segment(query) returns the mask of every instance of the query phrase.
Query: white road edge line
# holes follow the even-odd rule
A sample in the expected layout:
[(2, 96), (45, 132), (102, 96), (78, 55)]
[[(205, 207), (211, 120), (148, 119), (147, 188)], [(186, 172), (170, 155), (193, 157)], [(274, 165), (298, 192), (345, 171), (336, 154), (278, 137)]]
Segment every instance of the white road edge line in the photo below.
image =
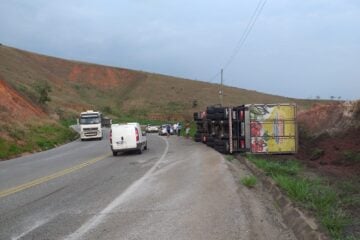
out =
[(127, 197), (136, 191), (151, 174), (155, 171), (157, 167), (163, 160), (168, 152), (169, 144), (167, 140), (163, 138), (160, 138), (165, 141), (166, 147), (162, 155), (158, 161), (154, 165), (154, 166), (139, 179), (133, 183), (125, 190), (118, 196), (98, 214), (94, 216), (89, 220), (82, 225), (81, 227), (71, 234), (64, 238), (64, 240), (71, 240), (80, 239), (89, 231), (94, 228), (98, 225), (106, 218), (108, 213), (111, 213), (113, 209), (119, 206), (126, 201)]
[(11, 237), (12, 240), (18, 240), (25, 236), (34, 230), (43, 225), (49, 222), (57, 216), (56, 214), (55, 216), (53, 216), (49, 218), (41, 220), (35, 222), (35, 224), (28, 229), (26, 231), (19, 235), (15, 237)]

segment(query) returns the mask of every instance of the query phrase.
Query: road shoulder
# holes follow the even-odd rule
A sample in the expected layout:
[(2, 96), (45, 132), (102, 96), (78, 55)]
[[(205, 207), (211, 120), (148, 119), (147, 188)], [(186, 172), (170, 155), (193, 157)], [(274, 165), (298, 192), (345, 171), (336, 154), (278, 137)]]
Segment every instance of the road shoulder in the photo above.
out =
[[(292, 230), (295, 235), (297, 239), (318, 240), (324, 240), (329, 238), (322, 230), (321, 226), (316, 221), (310, 214), (298, 208), (277, 186), (275, 182), (262, 171), (244, 157), (236, 156), (232, 162), (227, 162), (234, 176), (237, 176), (245, 170), (249, 172), (261, 181), (259, 181), (257, 190), (262, 191), (261, 195), (265, 198), (269, 199), (272, 203), (272, 205), (277, 207), (287, 227)], [(240, 181), (238, 184), (241, 185)]]

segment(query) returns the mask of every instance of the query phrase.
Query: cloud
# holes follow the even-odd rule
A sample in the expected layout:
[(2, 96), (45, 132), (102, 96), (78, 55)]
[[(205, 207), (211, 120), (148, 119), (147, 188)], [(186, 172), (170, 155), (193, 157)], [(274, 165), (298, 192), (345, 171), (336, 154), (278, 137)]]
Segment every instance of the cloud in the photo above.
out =
[[(257, 4), (257, 1), (245, 1), (227, 0), (222, 2), (201, 0), (197, 1), (134, 0), (118, 1), (51, 1), (39, 0), (25, 1), (15, 0), (0, 2), (0, 20), (2, 24), (0, 34), (1, 41), (5, 44), (49, 55), (122, 67), (126, 67), (195, 79), (206, 80), (218, 72), (231, 55)], [(345, 98), (359, 98), (359, 87), (360, 70), (356, 65), (360, 59), (360, 32), (356, 30), (360, 24), (360, 4), (354, 0), (337, 0), (331, 1), (269, 0), (245, 44), (224, 74), (227, 84), (281, 95), (297, 97), (341, 95)]]

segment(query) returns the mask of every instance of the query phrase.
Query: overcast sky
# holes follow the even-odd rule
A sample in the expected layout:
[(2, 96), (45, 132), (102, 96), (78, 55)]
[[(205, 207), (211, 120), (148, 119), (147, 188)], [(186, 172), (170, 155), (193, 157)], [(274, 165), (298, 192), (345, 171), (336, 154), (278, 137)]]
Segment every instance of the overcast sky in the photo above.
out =
[[(204, 81), (220, 82), (220, 75), (215, 76), (224, 67), (224, 81), (227, 85), (290, 97), (307, 98), (339, 96), (343, 99), (360, 99), (360, 0), (268, 0), (245, 43), (240, 49), (238, 44), (259, 2), (258, 0), (224, 0), (220, 1), (202, 0), (91, 0), (13, 0), (9, 1), (1, 0), (0, 5), (0, 42), (7, 45), (52, 56), (140, 70)], [(230, 64), (226, 63), (237, 53)]]

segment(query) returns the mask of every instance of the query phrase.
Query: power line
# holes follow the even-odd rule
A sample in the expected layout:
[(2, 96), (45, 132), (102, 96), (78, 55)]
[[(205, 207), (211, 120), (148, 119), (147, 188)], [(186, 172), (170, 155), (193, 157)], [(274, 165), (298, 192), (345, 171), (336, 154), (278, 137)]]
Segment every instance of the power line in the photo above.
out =
[(267, 0), (264, 1), (260, 0), (258, 5), (254, 12), (254, 13), (245, 30), (242, 36), (238, 42), (236, 47), (234, 49), (233, 53), (229, 59), (223, 67), (223, 69), (226, 69), (233, 61), (240, 50), (244, 44), (249, 35), (253, 28), (266, 3)]
[[(234, 60), (236, 56), (244, 44), (249, 35), (253, 28), (266, 3), (268, 1), (266, 0), (259, 0), (259, 1), (247, 25), (241, 37), (237, 43), (233, 51), (228, 60), (221, 69), (226, 69)], [(218, 77), (222, 73), (218, 72), (212, 76), (209, 80), (210, 83)]]
[(209, 78), (208, 82), (210, 82), (210, 83), (214, 81), (221, 73), (220, 71), (215, 74), (210, 78)]

